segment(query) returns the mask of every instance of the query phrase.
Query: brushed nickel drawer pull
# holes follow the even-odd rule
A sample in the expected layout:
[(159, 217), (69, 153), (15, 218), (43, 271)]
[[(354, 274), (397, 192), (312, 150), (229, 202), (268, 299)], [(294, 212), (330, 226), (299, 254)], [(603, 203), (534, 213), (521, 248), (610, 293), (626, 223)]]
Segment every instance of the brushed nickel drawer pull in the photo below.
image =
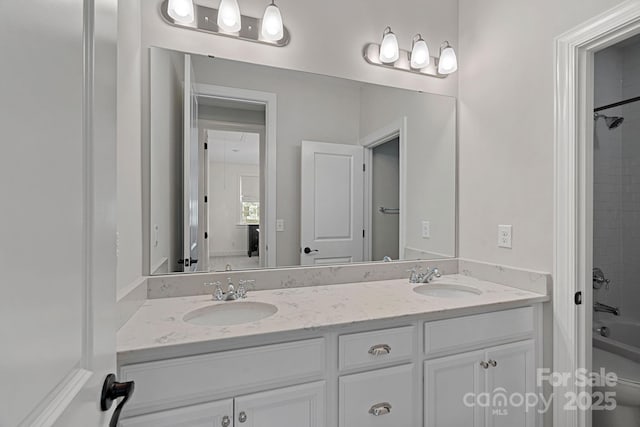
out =
[(496, 367), (497, 365), (497, 361), (496, 361), (492, 359), (488, 361), (489, 365), (493, 367)]
[(370, 348), (368, 352), (370, 354), (374, 356), (388, 355), (391, 351), (391, 347), (389, 345), (385, 344), (378, 344), (380, 345), (375, 345)]
[(368, 412), (374, 416), (381, 416), (386, 415), (390, 413), (392, 408), (391, 404), (387, 402), (383, 402), (385, 403), (380, 403), (372, 406)]
[(485, 361), (481, 361), (480, 364), (481, 367), (485, 369), (488, 369), (490, 364)]

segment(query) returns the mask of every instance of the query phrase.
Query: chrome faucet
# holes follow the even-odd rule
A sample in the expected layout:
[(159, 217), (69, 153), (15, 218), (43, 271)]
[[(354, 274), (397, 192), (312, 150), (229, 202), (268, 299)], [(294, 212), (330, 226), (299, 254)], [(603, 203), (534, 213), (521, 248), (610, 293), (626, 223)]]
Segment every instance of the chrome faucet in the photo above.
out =
[(597, 302), (595, 302), (594, 305), (594, 311), (597, 312), (601, 312), (613, 314), (615, 316), (620, 316), (620, 312), (619, 308), (610, 306), (608, 305)]
[(237, 290), (235, 287), (231, 278), (228, 278), (228, 285), (227, 292), (222, 291), (221, 282), (217, 281), (212, 283), (205, 283), (205, 286), (215, 287), (213, 294), (212, 293), (213, 300), (218, 301), (234, 301), (239, 299), (243, 299), (247, 298), (246, 283), (254, 281), (247, 281), (243, 280), (239, 281)]
[(439, 278), (442, 276), (438, 268), (431, 269), (427, 268), (426, 272), (419, 271), (414, 268), (408, 271), (410, 272), (409, 282), (414, 284), (419, 283), (430, 283), (434, 277)]

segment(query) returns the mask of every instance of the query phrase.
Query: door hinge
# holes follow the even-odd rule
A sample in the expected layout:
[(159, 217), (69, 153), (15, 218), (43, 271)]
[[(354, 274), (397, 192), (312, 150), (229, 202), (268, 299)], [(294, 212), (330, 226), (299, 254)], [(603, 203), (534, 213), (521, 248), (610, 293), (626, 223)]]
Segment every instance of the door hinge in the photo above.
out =
[(204, 234), (204, 238), (207, 239), (208, 239), (208, 232), (205, 232)]
[(205, 195), (204, 198), (204, 203), (208, 203), (208, 196)]
[(362, 233), (362, 237), (365, 238), (365, 231), (363, 228)]
[(574, 301), (576, 305), (581, 305), (582, 303), (582, 292), (576, 292), (574, 296)]
[(366, 172), (366, 164), (363, 163), (363, 172)]
[(204, 149), (207, 150), (208, 148), (208, 143), (205, 142), (204, 145)]

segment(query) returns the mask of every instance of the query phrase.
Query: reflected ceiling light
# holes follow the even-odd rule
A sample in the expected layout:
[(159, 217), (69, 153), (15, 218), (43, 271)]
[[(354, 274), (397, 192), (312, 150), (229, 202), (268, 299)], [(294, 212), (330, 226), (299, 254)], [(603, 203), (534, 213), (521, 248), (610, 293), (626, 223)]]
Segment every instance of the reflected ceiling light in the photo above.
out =
[(390, 27), (386, 27), (383, 33), (383, 38), (380, 46), (379, 53), (379, 58), (381, 62), (387, 64), (396, 62), (399, 58), (399, 48), (397, 38), (393, 32), (392, 32)]
[(241, 27), (241, 18), (239, 6), (237, 0), (221, 0), (218, 12), (217, 24), (219, 28), (227, 32), (236, 33), (240, 31)]
[(271, 41), (277, 41), (283, 38), (284, 32), (282, 17), (279, 8), (275, 5), (275, 1), (272, 0), (271, 4), (267, 6), (263, 15), (261, 32), (263, 39)]
[(193, 22), (194, 18), (194, 5), (192, 0), (169, 0), (168, 5), (168, 12), (169, 16), (177, 22), (187, 24)]
[(429, 65), (430, 61), (430, 55), (428, 47), (425, 41), (420, 34), (416, 34), (418, 35), (414, 36), (410, 58), (410, 62), (411, 68), (416, 69), (420, 69), (424, 68)]
[(440, 57), (438, 61), (438, 73), (445, 75), (453, 73), (458, 70), (457, 58), (454, 49), (450, 45), (448, 41), (445, 41), (440, 48)]

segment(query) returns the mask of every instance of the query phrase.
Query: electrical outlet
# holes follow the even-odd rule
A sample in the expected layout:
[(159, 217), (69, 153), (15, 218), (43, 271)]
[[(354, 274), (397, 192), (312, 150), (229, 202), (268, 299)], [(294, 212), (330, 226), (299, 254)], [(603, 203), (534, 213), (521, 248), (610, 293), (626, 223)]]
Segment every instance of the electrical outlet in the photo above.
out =
[(276, 222), (276, 231), (279, 232), (283, 232), (285, 229), (284, 220), (282, 219), (277, 219)]
[(428, 239), (431, 237), (430, 226), (430, 222), (428, 221), (422, 221), (422, 238)]
[(498, 247), (512, 249), (512, 225), (498, 225)]

